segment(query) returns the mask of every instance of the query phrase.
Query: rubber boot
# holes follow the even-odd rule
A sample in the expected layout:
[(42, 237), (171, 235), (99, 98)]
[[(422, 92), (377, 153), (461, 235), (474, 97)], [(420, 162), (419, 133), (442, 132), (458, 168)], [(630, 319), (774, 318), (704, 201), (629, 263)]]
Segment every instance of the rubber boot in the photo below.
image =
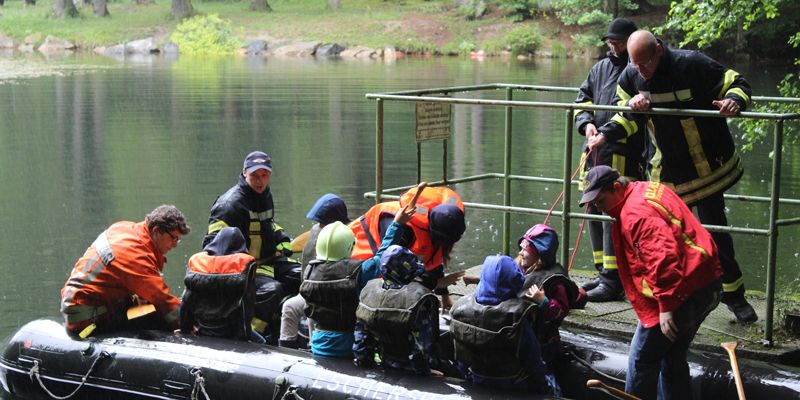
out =
[(757, 321), (758, 317), (754, 309), (747, 301), (744, 297), (744, 295), (724, 296), (722, 302), (726, 304), (727, 308), (733, 313), (739, 323), (745, 325), (750, 324)]
[(624, 292), (616, 270), (604, 270), (599, 277), (599, 285), (593, 289), (587, 291), (588, 302), (605, 302), (622, 300), (624, 297)]
[(598, 272), (598, 276), (582, 284), (581, 287), (582, 288), (587, 292), (597, 287), (600, 283), (600, 273), (602, 272), (603, 268), (603, 264), (601, 263), (595, 263), (594, 266), (595, 268)]

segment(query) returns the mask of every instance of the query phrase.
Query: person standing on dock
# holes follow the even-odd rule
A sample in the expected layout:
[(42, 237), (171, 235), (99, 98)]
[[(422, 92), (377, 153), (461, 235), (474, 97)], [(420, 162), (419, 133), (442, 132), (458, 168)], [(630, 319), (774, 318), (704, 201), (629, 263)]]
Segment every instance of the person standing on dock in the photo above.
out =
[[(596, 111), (580, 110), (575, 114), (575, 126), (580, 134), (586, 137), (584, 145), (585, 168), (580, 178), (585, 176), (586, 171), (597, 165), (607, 165), (617, 169), (632, 180), (641, 180), (643, 176), (643, 155), (645, 148), (643, 135), (634, 129), (627, 131), (626, 136), (606, 143), (606, 145), (588, 154), (588, 141), (599, 133), (597, 128), (616, 117), (613, 111)], [(575, 103), (593, 105), (615, 105), (614, 100), (618, 78), (628, 64), (627, 38), (638, 29), (633, 22), (624, 18), (617, 18), (609, 25), (607, 34), (602, 37), (609, 49), (607, 56), (596, 63), (581, 86)], [(599, 272), (596, 278), (581, 285), (587, 293), (590, 302), (603, 302), (617, 300), (622, 297), (623, 291), (618, 275), (613, 243), (611, 237), (611, 222), (589, 221), (588, 226), (595, 269)], [(586, 212), (597, 215), (602, 214), (591, 205)]]
[(272, 172), (271, 157), (265, 153), (260, 151), (253, 151), (246, 156), (237, 184), (216, 199), (211, 209), (208, 225), (208, 230), (203, 240), (203, 247), (207, 246), (224, 227), (236, 227), (244, 234), (249, 252), (256, 260), (256, 296), (255, 315), (252, 322), (254, 330), (266, 337), (273, 343), (277, 342), (281, 300), (286, 296), (298, 293), (300, 281), (301, 265), (289, 257), (293, 254), (290, 243), (291, 239), (275, 221), (273, 200), (269, 185)]
[(667, 186), (656, 182), (631, 182), (616, 170), (606, 166), (596, 166), (587, 173), (587, 186), (580, 201), (580, 206), (591, 203), (615, 219), (612, 228), (620, 278), (627, 296), (639, 320), (630, 348), (625, 391), (642, 398), (677, 399), (691, 399), (691, 381), (687, 359), (687, 351), (700, 325), (720, 301), (722, 271), (717, 247), (710, 233), (703, 227), (680, 197)]
[[(696, 207), (700, 221), (704, 224), (728, 226), (723, 192), (738, 182), (743, 173), (742, 163), (725, 119), (714, 117), (687, 117), (671, 115), (647, 115), (647, 137), (650, 142), (648, 168), (649, 180), (666, 184), (676, 192), (687, 205)], [(629, 105), (633, 111), (647, 111), (653, 106), (677, 109), (718, 110), (720, 116), (734, 116), (745, 109), (750, 102), (751, 90), (745, 79), (737, 72), (696, 51), (669, 49), (649, 31), (637, 31), (629, 37), (627, 46), (631, 64), (620, 75), (615, 98), (619, 105)], [(758, 318), (753, 308), (744, 297), (745, 289), (741, 270), (735, 258), (733, 241), (729, 233), (713, 232), (723, 269), (723, 301), (741, 324), (754, 323)], [(589, 147), (594, 150), (606, 143), (625, 136), (638, 125), (633, 123), (631, 113), (620, 113), (598, 129), (598, 134), (589, 140)]]
[[(131, 329), (164, 329), (177, 328), (178, 323), (180, 300), (171, 294), (161, 275), (166, 260), (165, 255), (179, 244), (182, 236), (191, 232), (184, 216), (174, 205), (162, 205), (150, 212), (142, 222), (121, 221), (113, 224), (102, 232), (76, 263), (61, 292), (61, 309), (68, 331), (85, 339), (94, 333)], [(145, 317), (128, 319), (127, 308), (144, 304), (152, 304), (157, 312)]]

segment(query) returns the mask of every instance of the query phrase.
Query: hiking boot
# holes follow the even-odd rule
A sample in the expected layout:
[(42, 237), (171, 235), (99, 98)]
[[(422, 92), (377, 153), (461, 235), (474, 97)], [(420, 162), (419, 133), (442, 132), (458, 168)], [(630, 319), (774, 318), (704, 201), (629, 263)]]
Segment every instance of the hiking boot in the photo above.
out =
[(739, 323), (745, 325), (750, 324), (757, 321), (758, 317), (754, 309), (742, 295), (731, 299), (726, 299), (724, 302), (729, 310), (733, 313)]
[(600, 282), (594, 289), (587, 291), (588, 302), (605, 302), (622, 300), (624, 297), (624, 293), (620, 283), (616, 281), (616, 284), (607, 282)]
[(581, 284), (581, 288), (588, 292), (589, 291), (596, 288), (600, 283), (600, 276), (596, 276), (596, 277), (588, 281)]

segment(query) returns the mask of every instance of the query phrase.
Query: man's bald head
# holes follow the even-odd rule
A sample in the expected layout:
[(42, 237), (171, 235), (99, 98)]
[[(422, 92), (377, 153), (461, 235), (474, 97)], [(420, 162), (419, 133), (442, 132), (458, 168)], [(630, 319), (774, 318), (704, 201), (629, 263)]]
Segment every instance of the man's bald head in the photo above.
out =
[(636, 68), (639, 73), (644, 79), (648, 80), (652, 77), (656, 70), (660, 61), (661, 56), (663, 53), (663, 47), (658, 42), (655, 37), (651, 32), (644, 30), (638, 30), (632, 34), (628, 39), (627, 49), (629, 54), (631, 64)]

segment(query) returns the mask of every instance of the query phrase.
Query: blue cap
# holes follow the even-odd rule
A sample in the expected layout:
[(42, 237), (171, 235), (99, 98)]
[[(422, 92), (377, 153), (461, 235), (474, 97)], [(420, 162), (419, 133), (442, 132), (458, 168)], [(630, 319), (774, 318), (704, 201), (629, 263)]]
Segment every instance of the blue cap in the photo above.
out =
[(347, 214), (347, 207), (343, 200), (338, 196), (331, 193), (327, 193), (319, 198), (308, 212), (306, 216), (307, 219), (325, 225), (338, 221), (342, 222), (344, 224), (348, 224), (350, 221)]
[(248, 174), (253, 172), (259, 169), (265, 169), (268, 171), (272, 172), (271, 160), (270, 156), (263, 152), (259, 151), (254, 151), (249, 153), (245, 159), (243, 165), (243, 169), (245, 169)]
[(398, 288), (406, 285), (425, 271), (425, 265), (420, 262), (416, 255), (409, 250), (399, 245), (391, 245), (385, 250), (380, 259), (380, 269), (384, 288)]
[(431, 209), (429, 216), (429, 230), (431, 238), (436, 241), (448, 244), (453, 244), (460, 240), (465, 230), (465, 217), (464, 213), (458, 206), (450, 204), (441, 204)]

